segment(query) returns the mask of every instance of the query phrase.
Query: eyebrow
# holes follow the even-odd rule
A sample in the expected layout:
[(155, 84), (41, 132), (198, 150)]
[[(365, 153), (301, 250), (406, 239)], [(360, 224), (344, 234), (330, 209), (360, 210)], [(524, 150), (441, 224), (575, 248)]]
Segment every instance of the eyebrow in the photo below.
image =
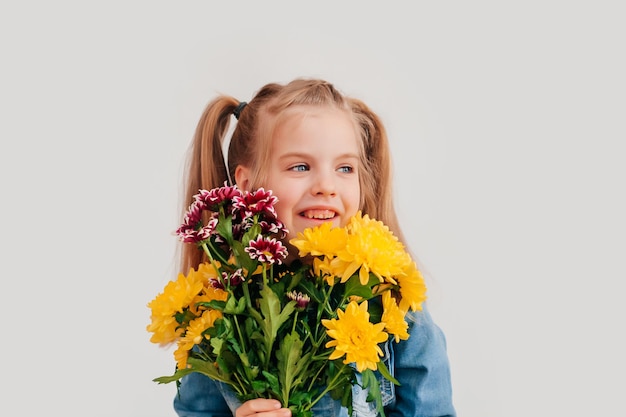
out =
[[(312, 155), (308, 153), (296, 152), (291, 152), (283, 155), (281, 155), (279, 159), (290, 158), (306, 158), (311, 156)], [(335, 158), (333, 159), (348, 159), (352, 158), (356, 159), (360, 159), (358, 154), (356, 153), (345, 153), (339, 155)]]

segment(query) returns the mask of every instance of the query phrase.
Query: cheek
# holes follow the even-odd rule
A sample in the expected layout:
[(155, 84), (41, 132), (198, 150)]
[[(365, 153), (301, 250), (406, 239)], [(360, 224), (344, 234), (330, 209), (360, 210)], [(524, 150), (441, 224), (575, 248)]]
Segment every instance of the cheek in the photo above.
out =
[(289, 194), (282, 193), (283, 197), (281, 199), (281, 194), (275, 194), (278, 198), (278, 202), (276, 203), (275, 208), (278, 218), (282, 221), (290, 221), (291, 211), (293, 207), (293, 201), (289, 198)]
[(286, 212), (284, 205), (281, 200), (275, 206), (275, 210), (279, 219), (284, 221)]
[(351, 205), (355, 212), (361, 208), (361, 191), (359, 183), (358, 182), (354, 185), (353, 189), (354, 191), (352, 194), (350, 199)]
[(277, 180), (274, 174), (267, 182), (267, 189), (271, 189), (273, 194), (279, 199), (276, 206), (278, 212), (279, 208), (286, 214), (287, 210), (294, 205), (295, 201), (295, 196), (294, 198), (296, 188), (288, 181), (284, 180)]

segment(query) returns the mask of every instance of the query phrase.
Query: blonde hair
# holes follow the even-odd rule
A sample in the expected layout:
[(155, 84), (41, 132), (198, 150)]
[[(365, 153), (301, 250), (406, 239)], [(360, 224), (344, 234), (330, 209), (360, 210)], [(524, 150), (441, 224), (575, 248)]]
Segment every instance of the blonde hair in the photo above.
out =
[[(249, 168), (252, 174), (251, 187), (255, 188), (263, 185), (270, 156), (269, 151), (273, 133), (286, 111), (299, 111), (293, 106), (326, 106), (343, 111), (353, 120), (360, 138), (361, 166), (359, 178), (361, 190), (361, 209), (363, 213), (385, 223), (400, 240), (405, 242), (397, 218), (393, 203), (391, 158), (386, 131), (379, 117), (363, 101), (343, 95), (330, 83), (324, 80), (299, 78), (283, 85), (275, 83), (265, 84), (241, 110), (228, 147), (228, 168), (226, 164), (222, 150), (233, 112), (240, 105), (240, 101), (228, 95), (219, 95), (207, 105), (198, 123), (188, 156), (185, 183), (184, 209), (185, 211), (199, 189), (209, 189), (221, 186), (235, 176), (235, 168), (240, 165)], [(181, 271), (186, 273), (191, 268), (195, 268), (204, 260), (203, 253), (193, 245), (183, 244), (181, 260)]]

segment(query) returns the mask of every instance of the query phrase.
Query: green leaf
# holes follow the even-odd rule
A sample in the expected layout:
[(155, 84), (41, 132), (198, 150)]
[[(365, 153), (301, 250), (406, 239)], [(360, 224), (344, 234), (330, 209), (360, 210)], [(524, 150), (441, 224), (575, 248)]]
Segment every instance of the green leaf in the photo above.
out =
[(205, 301), (196, 303), (197, 306), (207, 307), (216, 310), (220, 311), (224, 311), (225, 305), (226, 307), (226, 302), (219, 300), (212, 300), (208, 301)]
[(362, 380), (362, 387), (368, 391), (367, 400), (368, 402), (375, 401), (376, 409), (380, 414), (383, 417), (385, 416), (383, 407), (382, 396), (379, 384), (375, 374), (371, 369), (366, 369), (361, 372)]
[(373, 297), (372, 289), (375, 285), (380, 284), (380, 280), (374, 274), (370, 273), (368, 282), (366, 285), (362, 285), (359, 278), (358, 274), (353, 275), (347, 280), (345, 284), (344, 297), (355, 296), (361, 297), (365, 299), (369, 299)]
[(191, 357), (187, 361), (189, 368), (187, 368), (182, 371), (189, 369), (194, 372), (198, 372), (218, 381), (224, 382), (228, 384), (232, 384), (229, 377), (224, 375), (220, 372), (220, 368), (215, 366), (214, 363), (209, 362)]
[(258, 398), (263, 398), (268, 386), (267, 382), (262, 380), (252, 380), (251, 383), (252, 388), (256, 394), (257, 399)]
[(381, 375), (386, 379), (392, 382), (396, 385), (401, 385), (398, 380), (393, 377), (386, 366), (382, 360), (378, 364), (377, 368)]
[(239, 241), (235, 241), (232, 245), (232, 250), (234, 255), (237, 260), (238, 266), (249, 272), (250, 276), (257, 268), (259, 262), (251, 258), (247, 252), (245, 252), (245, 248), (247, 247), (247, 243), (243, 243)]
[(231, 246), (231, 249), (236, 260), (236, 265), (244, 267), (243, 262), (249, 260), (249, 256), (245, 251), (245, 246), (239, 241), (234, 241)]
[(219, 368), (222, 369), (225, 374), (230, 374), (234, 372), (237, 368), (239, 361), (239, 356), (228, 350), (225, 349), (217, 356), (216, 361)]
[(276, 376), (271, 373), (266, 371), (262, 371), (262, 373), (265, 377), (269, 386), (270, 390), (276, 395), (280, 398), (278, 398), (284, 405), (283, 398), (281, 395), (279, 380)]
[(261, 289), (259, 303), (261, 314), (254, 309), (248, 309), (249, 313), (257, 322), (261, 331), (262, 337), (262, 351), (258, 354), (264, 356), (263, 361), (267, 369), (273, 348), (279, 329), (288, 319), (295, 310), (295, 301), (289, 301), (281, 311), (281, 304), (276, 294), (266, 285)]
[(234, 296), (230, 296), (227, 300), (223, 310), (224, 314), (232, 314), (234, 315), (241, 314), (245, 311), (246, 303), (245, 297), (241, 297), (238, 301)]
[(257, 223), (255, 223), (246, 231), (241, 240), (244, 246), (248, 246), (250, 241), (256, 239), (261, 232), (262, 231), (261, 226)]
[[(225, 216), (221, 214), (219, 216), (217, 225), (215, 229), (217, 233), (223, 237), (231, 247), (234, 241), (232, 233), (232, 216)], [(228, 259), (228, 257), (225, 258)]]
[(257, 311), (253, 309), (249, 310), (250, 315), (254, 317), (262, 331), (265, 340), (265, 344), (268, 348), (267, 352), (270, 352), (274, 341), (281, 325), (286, 322), (289, 317), (295, 310), (295, 301), (289, 301), (281, 311), (281, 302), (269, 286), (264, 286), (260, 292), (261, 297), (259, 303), (261, 314)]
[(306, 363), (301, 361), (303, 344), (298, 334), (294, 332), (285, 336), (276, 354), (278, 361), (278, 376), (282, 384), (282, 397), (288, 399), (293, 385), (295, 385), (296, 380)]
[(152, 379), (155, 383), (156, 382), (160, 384), (166, 384), (172, 382), (177, 381), (184, 376), (193, 372), (194, 372), (194, 370), (189, 368), (184, 368), (186, 369), (178, 369), (173, 375), (169, 376), (164, 376)]
[(314, 389), (310, 392), (296, 392), (290, 396), (289, 401), (289, 405), (301, 406), (305, 406), (311, 403), (314, 397), (319, 394), (319, 389)]

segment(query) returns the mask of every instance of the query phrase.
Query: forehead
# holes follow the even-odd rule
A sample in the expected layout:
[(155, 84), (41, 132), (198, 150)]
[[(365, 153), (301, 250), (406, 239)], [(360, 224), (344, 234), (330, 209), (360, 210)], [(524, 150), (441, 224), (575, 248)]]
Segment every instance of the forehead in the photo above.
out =
[(348, 111), (332, 107), (322, 106), (301, 105), (289, 108), (276, 118), (272, 132), (272, 141), (271, 146), (302, 145), (307, 143), (332, 144), (339, 146), (358, 146), (358, 131), (355, 120)]

